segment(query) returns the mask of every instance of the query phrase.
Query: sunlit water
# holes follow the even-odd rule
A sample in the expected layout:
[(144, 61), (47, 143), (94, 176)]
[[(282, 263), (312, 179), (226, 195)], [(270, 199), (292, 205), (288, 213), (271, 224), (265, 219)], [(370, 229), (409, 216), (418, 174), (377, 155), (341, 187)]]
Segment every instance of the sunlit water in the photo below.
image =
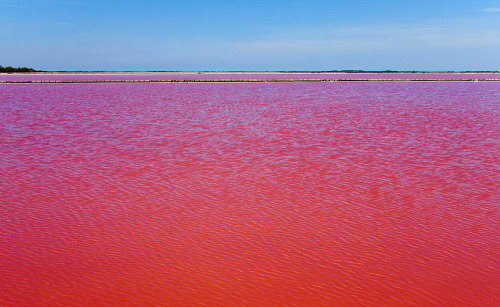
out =
[(375, 82), (369, 83), (71, 84), (0, 84), (0, 305), (154, 305), (297, 305), (301, 306), (336, 305), (500, 306), (500, 83), (405, 83)]

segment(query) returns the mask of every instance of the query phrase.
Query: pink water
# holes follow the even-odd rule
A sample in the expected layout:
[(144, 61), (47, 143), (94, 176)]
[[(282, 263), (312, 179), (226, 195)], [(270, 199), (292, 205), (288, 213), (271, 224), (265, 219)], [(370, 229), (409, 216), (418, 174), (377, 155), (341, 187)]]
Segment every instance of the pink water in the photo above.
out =
[(350, 80), (369, 79), (440, 79), (448, 80), (467, 79), (489, 79), (500, 80), (500, 73), (385, 73), (381, 74), (371, 73), (129, 73), (125, 74), (113, 73), (78, 73), (51, 74), (37, 73), (35, 74), (0, 74), (0, 81), (38, 81), (42, 80), (49, 81), (90, 81), (123, 80), (201, 80), (228, 79), (246, 80), (253, 79), (264, 80), (275, 79), (279, 80), (288, 79), (316, 79), (331, 80), (346, 79)]
[(493, 83), (458, 83), (443, 82), (297, 83), (4, 84), (0, 88), (0, 306), (103, 306), (116, 305), (227, 306), (244, 305), (333, 306), (371, 305), (386, 306), (500, 306), (500, 85)]

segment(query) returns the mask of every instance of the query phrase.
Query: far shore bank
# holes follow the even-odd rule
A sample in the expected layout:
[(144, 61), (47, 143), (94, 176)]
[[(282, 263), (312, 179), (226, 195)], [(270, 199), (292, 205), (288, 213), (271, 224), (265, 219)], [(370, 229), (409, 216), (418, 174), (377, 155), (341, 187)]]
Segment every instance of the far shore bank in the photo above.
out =
[(78, 84), (87, 83), (85, 84), (96, 83), (271, 83), (304, 82), (308, 83), (317, 82), (500, 82), (500, 79), (476, 79), (472, 78), (462, 79), (435, 79), (431, 78), (427, 79), (409, 79), (405, 78), (397, 79), (351, 79), (346, 78), (342, 79), (192, 79), (170, 80), (90, 80), (0, 80), (0, 84)]
[(411, 82), (500, 82), (500, 73), (496, 72), (371, 72), (281, 72), (264, 71), (266, 72), (48, 72), (0, 74), (0, 83), (4, 84), (41, 83), (214, 83), (231, 82), (236, 83), (247, 82)]
[(47, 71), (25, 72), (0, 72), (0, 75), (76, 75), (74, 74), (81, 75), (114, 75), (118, 74), (133, 75), (176, 75), (180, 74), (184, 75), (199, 74), (240, 74), (244, 75), (249, 74), (500, 74), (500, 71), (371, 71), (343, 70), (341, 71)]

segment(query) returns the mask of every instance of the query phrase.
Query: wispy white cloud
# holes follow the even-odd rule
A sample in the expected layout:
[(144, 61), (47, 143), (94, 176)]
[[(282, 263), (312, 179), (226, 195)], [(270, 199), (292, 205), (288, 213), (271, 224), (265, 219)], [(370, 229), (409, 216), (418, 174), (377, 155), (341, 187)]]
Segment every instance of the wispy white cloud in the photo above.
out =
[(328, 27), (312, 29), (294, 30), (288, 30), (258, 39), (239, 43), (241, 50), (246, 50), (251, 53), (271, 54), (275, 53), (300, 55), (307, 54), (327, 55), (356, 54), (391, 51), (420, 50), (428, 50), (448, 48), (457, 49), (462, 49), (488, 47), (500, 47), (500, 27), (489, 28), (480, 22), (467, 20), (443, 20), (443, 21), (408, 24), (393, 24), (356, 27)]
[(500, 12), (500, 8), (496, 7), (492, 7), (488, 8), (482, 10), (485, 12)]

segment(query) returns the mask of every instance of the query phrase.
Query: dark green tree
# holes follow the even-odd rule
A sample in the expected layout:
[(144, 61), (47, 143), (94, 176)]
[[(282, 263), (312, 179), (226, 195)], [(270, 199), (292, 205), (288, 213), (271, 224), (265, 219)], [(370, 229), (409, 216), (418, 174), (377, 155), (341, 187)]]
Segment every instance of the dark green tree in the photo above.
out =
[(25, 67), (19, 67), (15, 68), (11, 66), (7, 66), (5, 67), (0, 65), (0, 72), (8, 73), (21, 72), (36, 72), (37, 70), (31, 68)]

